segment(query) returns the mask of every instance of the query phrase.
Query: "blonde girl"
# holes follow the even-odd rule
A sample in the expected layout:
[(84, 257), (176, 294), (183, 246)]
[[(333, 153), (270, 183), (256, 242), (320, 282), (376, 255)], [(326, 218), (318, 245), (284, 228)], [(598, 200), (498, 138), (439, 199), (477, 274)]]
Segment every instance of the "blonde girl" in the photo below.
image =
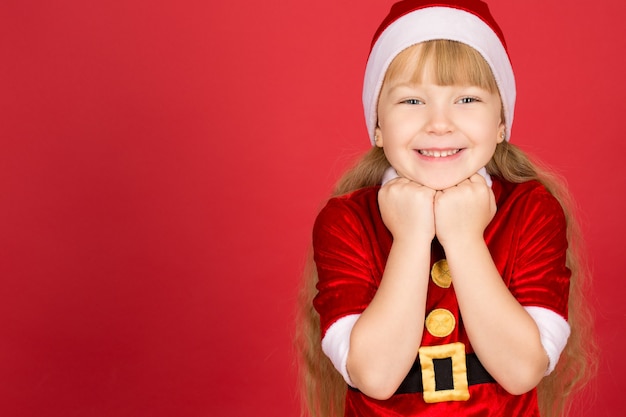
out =
[(515, 99), (515, 83), (503, 36), (485, 4), (478, 0), (441, 1), (405, 0), (394, 5), (376, 34), (366, 69), (363, 100), (372, 149), (339, 183), (335, 195), (320, 212), (313, 231), (314, 261), (303, 290), (299, 341), (307, 413), (313, 416), (559, 416), (566, 407), (566, 399), (585, 379), (585, 366), (593, 352), (588, 314), (583, 297), (586, 273), (579, 265), (576, 229), (568, 210), (567, 194), (545, 170), (532, 163), (519, 149), (509, 143)]

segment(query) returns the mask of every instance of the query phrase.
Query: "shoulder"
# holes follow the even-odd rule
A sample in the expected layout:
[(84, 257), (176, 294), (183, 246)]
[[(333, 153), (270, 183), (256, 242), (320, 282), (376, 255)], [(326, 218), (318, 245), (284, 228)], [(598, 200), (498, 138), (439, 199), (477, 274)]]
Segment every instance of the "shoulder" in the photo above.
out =
[(336, 205), (341, 206), (359, 206), (366, 205), (371, 203), (371, 201), (376, 201), (378, 193), (380, 186), (372, 186), (359, 189), (350, 193), (331, 198), (327, 203), (327, 206), (332, 206)]
[(313, 229), (313, 247), (317, 250), (323, 247), (341, 247), (362, 244), (380, 233), (375, 233), (383, 227), (377, 200), (379, 186), (374, 186), (361, 189), (345, 195), (331, 198), (320, 211), (315, 221)]
[(377, 199), (379, 186), (374, 186), (356, 190), (356, 191), (329, 199), (319, 213), (315, 222), (315, 228), (323, 227), (324, 225), (341, 223), (349, 219), (356, 219), (374, 216), (378, 212), (378, 203)]
[(512, 183), (499, 178), (494, 178), (494, 191), (498, 208), (525, 212), (525, 215), (530, 216), (535, 209), (539, 215), (550, 217), (564, 217), (563, 208), (558, 200), (543, 184), (536, 180), (532, 180), (520, 183)]
[(495, 179), (493, 188), (496, 196), (497, 212), (490, 226), (493, 230), (505, 228), (507, 232), (517, 236), (520, 242), (556, 240), (560, 242), (557, 246), (567, 245), (567, 225), (568, 221), (565, 212), (558, 199), (542, 184), (538, 181), (533, 180), (521, 183), (512, 183), (499, 179)]

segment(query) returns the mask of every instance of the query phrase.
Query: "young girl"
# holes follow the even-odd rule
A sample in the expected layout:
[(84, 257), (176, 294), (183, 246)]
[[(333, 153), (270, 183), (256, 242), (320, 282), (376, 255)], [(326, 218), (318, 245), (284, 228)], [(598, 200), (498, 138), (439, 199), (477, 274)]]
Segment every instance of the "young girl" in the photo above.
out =
[(584, 273), (578, 266), (575, 231), (562, 190), (548, 174), (532, 163), (519, 149), (509, 143), (515, 98), (515, 83), (503, 36), (484, 3), (478, 0), (447, 0), (431, 3), (424, 0), (406, 0), (395, 4), (375, 35), (366, 69), (363, 100), (372, 149), (339, 183), (335, 195), (320, 212), (313, 231), (314, 262), (302, 301), (305, 316), (299, 328), (308, 412), (314, 416), (540, 416), (558, 416), (564, 411), (567, 396), (583, 381), (591, 349), (588, 314), (582, 296)]

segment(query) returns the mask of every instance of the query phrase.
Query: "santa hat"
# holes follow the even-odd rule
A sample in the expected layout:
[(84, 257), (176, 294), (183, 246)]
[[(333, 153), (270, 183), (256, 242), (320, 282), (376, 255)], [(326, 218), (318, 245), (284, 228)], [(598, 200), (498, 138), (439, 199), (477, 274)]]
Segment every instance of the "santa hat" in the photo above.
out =
[(363, 91), (363, 103), (367, 127), (371, 142), (375, 143), (375, 131), (377, 124), (377, 107), (379, 95), (385, 74), (392, 60), (401, 52), (412, 45), (426, 41), (440, 39), (456, 41), (466, 44), (479, 52), (490, 66), (499, 90), (504, 110), (507, 141), (510, 137), (513, 118), (516, 93), (514, 76), (502, 32), (490, 13), (487, 4), (479, 0), (445, 0), (439, 1), (417, 0), (404, 0), (393, 5), (388, 16), (384, 20), (374, 36), (370, 53), (366, 68)]

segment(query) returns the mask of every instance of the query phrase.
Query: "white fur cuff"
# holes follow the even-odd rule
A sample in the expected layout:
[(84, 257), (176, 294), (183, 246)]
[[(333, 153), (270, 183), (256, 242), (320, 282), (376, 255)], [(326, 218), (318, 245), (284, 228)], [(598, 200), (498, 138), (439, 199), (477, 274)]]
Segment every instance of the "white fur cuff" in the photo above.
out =
[(555, 368), (558, 362), (560, 356), (566, 344), (570, 334), (570, 327), (566, 320), (561, 316), (553, 311), (542, 307), (523, 307), (533, 319), (537, 325), (540, 333), (541, 342), (549, 358), (549, 364), (547, 369), (545, 375), (549, 375)]
[(329, 327), (322, 341), (322, 350), (329, 358), (337, 370), (343, 377), (347, 384), (354, 387), (347, 370), (347, 360), (350, 344), (350, 337), (352, 329), (360, 316), (360, 313), (343, 317), (338, 320)]

